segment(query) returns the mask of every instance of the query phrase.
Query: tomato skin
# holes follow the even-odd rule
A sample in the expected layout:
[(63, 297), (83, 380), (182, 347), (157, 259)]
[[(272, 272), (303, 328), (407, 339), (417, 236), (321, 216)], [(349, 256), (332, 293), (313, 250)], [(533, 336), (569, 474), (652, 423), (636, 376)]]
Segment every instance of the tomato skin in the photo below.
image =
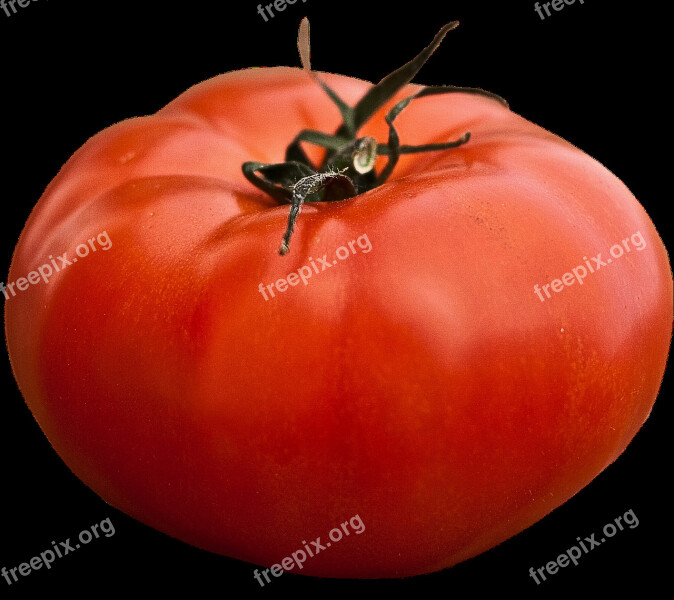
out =
[[(55, 449), (77, 476), (111, 504), (148, 525), (202, 548), (268, 567), (357, 514), (366, 527), (305, 562), (302, 574), (338, 577), (396, 577), (432, 572), (479, 554), (530, 526), (575, 494), (621, 454), (651, 412), (665, 368), (672, 327), (672, 278), (667, 253), (650, 219), (628, 189), (602, 165), (567, 142), (486, 98), (461, 94), (421, 99), (395, 122), (406, 144), (442, 142), (472, 131), (471, 142), (453, 150), (402, 157), (389, 183), (352, 199), (304, 206), (288, 256), (277, 255), (288, 212), (250, 185), (240, 171), (244, 161), (277, 162), (300, 129), (336, 130), (340, 116), (309, 75), (297, 69), (277, 68), (231, 72), (195, 86), (152, 116), (123, 121), (91, 138), (63, 167), (33, 211), (18, 243), (8, 280), (13, 281), (105, 230), (113, 244), (62, 271), (47, 284), (35, 285), (6, 302), (6, 333), (14, 373), (28, 405)], [(373, 248), (266, 302), (257, 290), (366, 233)], [(647, 244), (541, 303), (532, 288), (549, 282), (638, 231)], [(327, 73), (324, 78), (348, 102), (355, 103), (371, 84)], [(385, 108), (362, 131), (386, 140)]]

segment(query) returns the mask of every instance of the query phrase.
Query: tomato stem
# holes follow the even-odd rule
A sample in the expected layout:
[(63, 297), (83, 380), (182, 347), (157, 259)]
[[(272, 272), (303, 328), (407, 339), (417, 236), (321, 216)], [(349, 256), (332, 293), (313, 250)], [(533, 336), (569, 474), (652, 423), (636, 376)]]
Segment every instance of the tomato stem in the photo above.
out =
[[(279, 252), (282, 256), (289, 251), (289, 243), (302, 206), (305, 202), (338, 201), (353, 197), (383, 184), (391, 175), (401, 155), (450, 149), (466, 144), (470, 138), (470, 131), (457, 139), (443, 143), (414, 146), (402, 145), (393, 123), (398, 116), (412, 101), (426, 96), (451, 93), (470, 93), (489, 97), (508, 107), (507, 101), (495, 94), (478, 88), (450, 86), (435, 86), (425, 87), (417, 93), (396, 103), (384, 117), (390, 129), (386, 144), (379, 143), (372, 137), (357, 137), (358, 131), (375, 113), (411, 81), (439, 45), (447, 33), (458, 26), (458, 21), (451, 22), (442, 28), (427, 47), (412, 60), (385, 77), (367, 92), (353, 108), (348, 105), (311, 69), (310, 55), (309, 23), (306, 17), (299, 26), (298, 45), (302, 66), (323, 89), (339, 110), (343, 123), (333, 135), (314, 130), (301, 130), (287, 148), (284, 162), (271, 164), (248, 161), (242, 165), (243, 174), (254, 185), (279, 202), (291, 205), (287, 226)], [(302, 142), (320, 146), (328, 151), (322, 164), (315, 167), (301, 146)], [(388, 162), (377, 176), (374, 167), (378, 156), (388, 156)]]

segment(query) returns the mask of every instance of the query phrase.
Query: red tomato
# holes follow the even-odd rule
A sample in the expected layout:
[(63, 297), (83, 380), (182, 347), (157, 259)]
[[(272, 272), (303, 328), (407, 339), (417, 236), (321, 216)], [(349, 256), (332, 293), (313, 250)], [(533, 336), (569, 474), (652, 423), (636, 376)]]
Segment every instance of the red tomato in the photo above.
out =
[[(393, 577), (432, 572), (479, 554), (528, 527), (575, 494), (620, 455), (650, 413), (664, 372), (672, 326), (672, 279), (667, 253), (648, 215), (621, 181), (582, 151), (489, 98), (461, 93), (420, 99), (395, 121), (403, 143), (439, 143), (472, 133), (471, 141), (457, 148), (402, 157), (386, 184), (344, 201), (305, 204), (286, 257), (277, 254), (289, 211), (251, 185), (240, 170), (244, 161), (277, 162), (300, 129), (336, 130), (342, 117), (309, 74), (293, 68), (259, 68), (224, 74), (193, 87), (154, 115), (122, 121), (91, 138), (59, 172), (32, 213), (18, 243), (8, 280), (30, 279), (6, 301), (6, 332), (14, 373), (26, 401), (54, 448), (77, 476), (111, 504), (148, 525), (201, 548), (261, 565), (272, 565), (319, 537), (324, 547), (330, 531), (358, 514), (364, 526), (307, 560), (300, 573), (336, 577)], [(327, 73), (323, 80), (353, 105), (372, 84)], [(605, 265), (570, 285), (561, 277), (600, 254)], [(389, 130), (383, 118), (392, 100), (361, 131), (385, 142)], [(55, 271), (46, 282), (28, 275), (45, 263)], [(608, 264), (609, 249), (625, 240), (631, 248)], [(540, 300), (533, 286), (545, 286), (550, 296)], [(421, 89), (409, 84), (395, 101)]]

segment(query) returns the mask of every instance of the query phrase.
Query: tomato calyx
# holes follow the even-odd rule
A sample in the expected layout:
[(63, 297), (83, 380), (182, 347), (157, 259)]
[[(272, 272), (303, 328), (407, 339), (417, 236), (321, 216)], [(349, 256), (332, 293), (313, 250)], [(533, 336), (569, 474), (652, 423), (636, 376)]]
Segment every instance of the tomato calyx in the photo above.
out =
[[(389, 130), (388, 141), (383, 144), (368, 136), (358, 138), (357, 132), (386, 102), (411, 81), (448, 33), (459, 25), (457, 20), (443, 27), (428, 46), (412, 60), (385, 77), (365, 94), (355, 106), (348, 106), (310, 67), (309, 22), (306, 17), (299, 26), (298, 47), (303, 68), (323, 89), (340, 111), (343, 123), (333, 135), (314, 130), (302, 130), (287, 147), (284, 162), (271, 164), (249, 161), (242, 165), (243, 173), (248, 180), (280, 203), (291, 205), (287, 228), (278, 253), (284, 256), (289, 250), (289, 243), (303, 203), (345, 200), (382, 185), (391, 175), (401, 155), (451, 149), (467, 143), (471, 135), (469, 130), (458, 139), (443, 143), (413, 146), (402, 145), (393, 123), (398, 116), (412, 101), (426, 96), (459, 92), (477, 94), (494, 99), (508, 107), (508, 103), (498, 95), (478, 88), (451, 86), (427, 86), (417, 93), (396, 103), (385, 117)], [(301, 147), (302, 141), (327, 149), (323, 164), (315, 166)], [(374, 171), (377, 156), (388, 156), (388, 161), (379, 174)]]

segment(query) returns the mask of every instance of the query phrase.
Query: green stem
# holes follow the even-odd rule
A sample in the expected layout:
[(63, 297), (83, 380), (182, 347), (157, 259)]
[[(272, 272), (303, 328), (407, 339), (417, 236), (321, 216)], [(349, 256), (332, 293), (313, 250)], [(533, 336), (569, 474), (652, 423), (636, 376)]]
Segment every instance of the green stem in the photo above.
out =
[[(289, 222), (279, 251), (282, 256), (287, 253), (297, 219), (305, 202), (334, 201), (343, 200), (382, 185), (391, 176), (401, 155), (451, 149), (467, 143), (472, 136), (468, 131), (458, 139), (446, 142), (413, 146), (401, 144), (393, 122), (412, 101), (426, 96), (453, 93), (477, 94), (497, 101), (508, 107), (507, 102), (501, 97), (482, 89), (451, 86), (423, 87), (419, 92), (396, 103), (385, 117), (389, 130), (388, 141), (383, 144), (370, 137), (357, 138), (357, 132), (370, 118), (413, 79), (442, 41), (447, 33), (458, 26), (458, 21), (451, 22), (442, 28), (427, 47), (412, 60), (384, 78), (367, 92), (354, 107), (350, 107), (311, 69), (310, 56), (309, 23), (306, 17), (301, 23), (298, 38), (298, 46), (303, 67), (322, 88), (338, 109), (342, 117), (342, 124), (333, 135), (315, 130), (302, 130), (287, 147), (284, 162), (271, 164), (250, 161), (243, 164), (243, 173), (252, 184), (282, 204), (290, 204)], [(303, 142), (327, 149), (325, 160), (318, 168), (313, 165), (301, 146)], [(378, 156), (388, 156), (388, 161), (380, 173), (376, 175), (374, 168)]]

